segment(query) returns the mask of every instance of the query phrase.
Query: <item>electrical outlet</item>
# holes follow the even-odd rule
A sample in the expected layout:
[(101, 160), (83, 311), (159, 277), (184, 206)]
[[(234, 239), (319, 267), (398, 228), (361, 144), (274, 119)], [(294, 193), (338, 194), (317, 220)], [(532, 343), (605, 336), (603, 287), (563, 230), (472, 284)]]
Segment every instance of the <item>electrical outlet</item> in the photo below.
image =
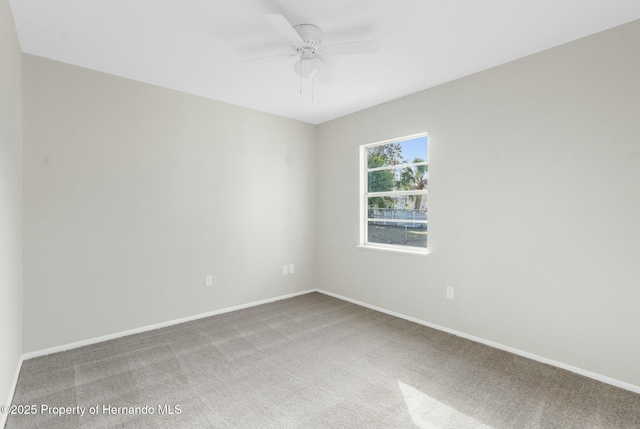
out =
[(295, 272), (295, 268), (293, 263), (292, 263), (290, 264), (289, 265), (289, 273), (292, 274)]
[(287, 265), (283, 265), (282, 268), (282, 274), (284, 275), (288, 275), (289, 273), (289, 266)]
[(205, 285), (206, 287), (210, 287), (213, 286), (213, 276), (211, 275), (206, 275), (205, 280)]
[(452, 287), (447, 287), (446, 290), (446, 297), (449, 299), (454, 299), (454, 288)]

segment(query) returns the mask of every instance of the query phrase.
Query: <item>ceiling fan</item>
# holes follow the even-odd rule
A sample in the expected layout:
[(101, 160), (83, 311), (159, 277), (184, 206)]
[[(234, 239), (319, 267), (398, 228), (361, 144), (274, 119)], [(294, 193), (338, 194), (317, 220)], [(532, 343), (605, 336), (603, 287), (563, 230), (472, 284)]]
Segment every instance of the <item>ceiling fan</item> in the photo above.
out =
[(329, 56), (360, 54), (370, 54), (380, 52), (380, 42), (376, 40), (369, 40), (323, 45), (322, 41), (323, 33), (319, 27), (311, 24), (301, 24), (292, 26), (286, 18), (279, 14), (270, 13), (265, 15), (266, 19), (291, 43), (291, 52), (245, 61), (249, 62), (281, 57), (297, 58), (294, 64), (294, 71), (302, 78), (310, 78), (315, 77), (324, 84), (332, 79), (322, 59), (324, 55)]

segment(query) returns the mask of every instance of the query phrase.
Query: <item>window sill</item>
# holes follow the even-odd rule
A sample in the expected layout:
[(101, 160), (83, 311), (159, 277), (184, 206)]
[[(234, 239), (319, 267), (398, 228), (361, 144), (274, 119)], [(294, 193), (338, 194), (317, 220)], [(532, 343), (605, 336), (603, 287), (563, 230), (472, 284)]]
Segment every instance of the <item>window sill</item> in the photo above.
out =
[(429, 249), (423, 250), (425, 251), (419, 250), (413, 250), (397, 248), (378, 246), (368, 245), (357, 245), (356, 247), (359, 249), (388, 252), (408, 254), (419, 256), (426, 256), (430, 253)]

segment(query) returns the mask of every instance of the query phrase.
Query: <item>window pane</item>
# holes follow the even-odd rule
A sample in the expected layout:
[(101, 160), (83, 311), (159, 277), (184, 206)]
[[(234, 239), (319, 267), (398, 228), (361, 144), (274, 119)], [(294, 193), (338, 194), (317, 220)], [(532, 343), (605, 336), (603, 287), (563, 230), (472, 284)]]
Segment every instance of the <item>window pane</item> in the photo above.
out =
[(368, 168), (373, 168), (396, 165), (399, 164), (404, 163), (404, 159), (402, 155), (402, 148), (400, 144), (396, 143), (392, 144), (388, 144), (367, 148), (367, 164)]
[[(369, 218), (377, 217), (384, 212), (387, 219), (390, 213), (394, 213), (392, 218), (406, 219), (426, 220), (427, 204), (427, 195), (410, 195), (408, 196), (378, 197), (368, 197), (368, 204)], [(418, 216), (424, 216), (419, 219)], [(373, 216), (374, 212), (377, 216)]]
[(379, 171), (368, 172), (368, 192), (383, 192), (397, 190), (397, 184), (395, 170), (379, 170)]
[(401, 226), (386, 224), (382, 222), (368, 221), (368, 242), (426, 248), (427, 246), (427, 224), (416, 224), (418, 227), (411, 227), (409, 223)]
[(368, 168), (374, 168), (408, 163), (421, 162), (428, 162), (427, 155), (427, 137), (423, 136), (418, 138), (367, 148), (367, 164)]
[(367, 180), (368, 192), (386, 192), (400, 190), (423, 190), (427, 189), (428, 179), (428, 165), (418, 165), (420, 166), (394, 168), (387, 170), (380, 170), (369, 172)]

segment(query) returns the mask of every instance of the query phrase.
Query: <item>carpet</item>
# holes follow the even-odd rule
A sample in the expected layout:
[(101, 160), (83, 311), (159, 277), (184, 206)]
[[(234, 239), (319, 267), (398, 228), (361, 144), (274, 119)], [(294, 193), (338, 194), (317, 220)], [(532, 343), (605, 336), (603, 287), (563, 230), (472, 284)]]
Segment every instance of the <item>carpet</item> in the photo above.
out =
[(462, 338), (317, 293), (296, 297), (24, 361), (13, 402), (24, 414), (9, 415), (5, 428), (136, 428), (424, 428), (435, 429), (640, 428), (640, 395)]

